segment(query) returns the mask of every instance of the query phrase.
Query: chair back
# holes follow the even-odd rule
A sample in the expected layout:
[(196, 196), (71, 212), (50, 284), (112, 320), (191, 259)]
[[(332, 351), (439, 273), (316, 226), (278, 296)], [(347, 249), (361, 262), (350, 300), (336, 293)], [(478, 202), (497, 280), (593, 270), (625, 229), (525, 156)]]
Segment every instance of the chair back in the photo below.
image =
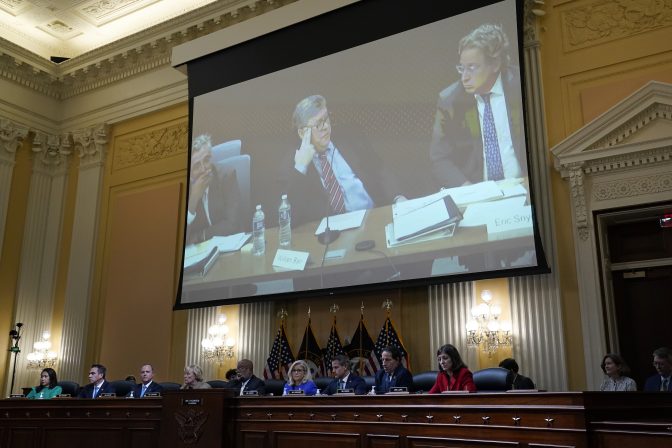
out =
[(250, 203), (251, 192), (250, 179), (250, 172), (251, 158), (249, 154), (244, 154), (226, 158), (216, 163), (216, 167), (223, 176), (235, 170), (241, 199), (240, 204), (240, 223), (244, 231), (250, 231), (250, 225), (252, 218)]
[(80, 386), (77, 382), (71, 381), (66, 381), (58, 381), (56, 384), (62, 388), (62, 393), (71, 395), (72, 397), (76, 397), (79, 391), (80, 387)]
[(286, 382), (284, 380), (276, 379), (265, 379), (265, 391), (267, 395), (273, 394), (275, 396), (282, 396), (283, 390), (284, 390), (284, 386)]
[(160, 383), (164, 391), (173, 391), (178, 390), (181, 388), (181, 384), (172, 382), (162, 382), (164, 383)]
[(474, 372), (473, 379), (478, 392), (487, 391), (506, 391), (512, 389), (513, 377), (513, 373), (506, 369), (498, 367), (484, 369)]
[(219, 389), (226, 388), (228, 387), (228, 383), (227, 381), (219, 380), (211, 380), (206, 382), (213, 388), (217, 388)]
[(232, 140), (225, 142), (221, 143), (212, 147), (212, 157), (211, 161), (215, 163), (219, 162), (227, 158), (240, 155), (242, 143), (241, 140)]
[(325, 389), (326, 389), (333, 379), (332, 377), (325, 376), (323, 377), (312, 378), (317, 388), (318, 389), (319, 389), (321, 393), (324, 393)]
[(437, 371), (426, 371), (414, 375), (413, 380), (414, 390), (417, 392), (428, 392), (432, 387), (435, 384), (437, 376), (439, 372)]
[(117, 396), (123, 397), (129, 394), (133, 389), (136, 385), (134, 382), (122, 380), (118, 380), (116, 381), (111, 381), (110, 383), (112, 387), (113, 387), (115, 391)]

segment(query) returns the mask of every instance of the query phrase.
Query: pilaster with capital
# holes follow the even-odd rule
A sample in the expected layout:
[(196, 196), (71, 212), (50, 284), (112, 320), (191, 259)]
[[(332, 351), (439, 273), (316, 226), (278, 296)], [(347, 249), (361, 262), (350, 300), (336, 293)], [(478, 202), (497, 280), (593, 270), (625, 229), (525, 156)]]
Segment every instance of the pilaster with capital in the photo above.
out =
[(28, 136), (28, 128), (5, 118), (0, 118), (0, 255), (2, 250), (6, 221), (8, 213), (9, 198), (11, 187), (16, 152), (20, 147), (23, 141)]
[[(16, 291), (15, 320), (25, 324), (22, 338), (27, 354), (32, 350), (33, 343), (39, 340), (43, 332), (51, 329), (57, 262), (60, 255), (63, 214), (67, 177), (67, 166), (68, 138), (36, 132), (32, 147), (33, 155), (33, 171), (31, 175), (23, 237), (21, 248), (19, 277)], [(19, 356), (17, 360), (17, 384), (34, 384), (36, 373), (28, 370), (27, 356)]]
[(95, 259), (95, 250), (98, 231), (98, 213), (100, 204), (105, 155), (107, 151), (108, 128), (105, 123), (72, 132), (73, 147), (80, 160), (72, 234), (74, 235), (71, 245), (66, 287), (64, 311), (64, 322), (61, 343), (61, 373), (64, 378), (81, 378), (85, 352), (85, 342), (89, 336), (87, 332), (89, 320), (90, 302), (92, 298), (92, 289)]

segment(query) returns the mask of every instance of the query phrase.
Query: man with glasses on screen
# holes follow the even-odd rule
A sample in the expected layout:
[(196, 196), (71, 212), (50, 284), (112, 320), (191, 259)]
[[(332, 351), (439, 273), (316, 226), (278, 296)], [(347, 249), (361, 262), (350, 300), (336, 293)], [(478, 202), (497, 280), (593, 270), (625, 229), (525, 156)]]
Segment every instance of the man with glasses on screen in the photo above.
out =
[(235, 171), (228, 173), (220, 173), (212, 162), (212, 147), (210, 135), (203, 134), (193, 138), (191, 157), (190, 183), (187, 220), (187, 243), (198, 243), (209, 239), (216, 235), (227, 235), (236, 233), (240, 231), (239, 216), (240, 194)]
[(312, 95), (300, 101), (295, 108), (293, 116), (293, 123), (301, 140), (300, 147), (295, 151), (289, 175), (285, 180), (284, 187), (292, 204), (292, 221), (297, 224), (319, 219), (327, 214), (335, 215), (353, 211), (369, 209), (391, 203), (390, 192), (383, 185), (381, 179), (384, 179), (382, 163), (378, 161), (372, 151), (363, 147), (363, 141), (348, 142), (346, 138), (339, 140), (338, 146), (331, 140), (332, 132), (332, 125), (325, 99), (322, 95)]
[(441, 187), (453, 187), (490, 180), (498, 181), (507, 178), (520, 178), (526, 176), (526, 165), (519, 68), (509, 64), (509, 40), (499, 25), (483, 24), (461, 39), (458, 47), (459, 63), (456, 68), (461, 78), (439, 94), (430, 152), (434, 176)]

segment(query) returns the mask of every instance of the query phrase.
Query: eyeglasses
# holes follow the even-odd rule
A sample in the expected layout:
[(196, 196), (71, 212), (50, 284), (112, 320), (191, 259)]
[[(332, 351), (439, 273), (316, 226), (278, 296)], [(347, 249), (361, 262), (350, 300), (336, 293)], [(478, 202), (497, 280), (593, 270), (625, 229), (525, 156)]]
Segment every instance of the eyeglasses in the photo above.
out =
[(291, 371), (292, 373), (297, 372), (304, 372), (307, 370), (303, 369), (292, 369)]
[(466, 73), (467, 74), (472, 74), (477, 71), (481, 68), (481, 64), (475, 64), (471, 63), (473, 64), (469, 64), (465, 65), (461, 64), (456, 65), (456, 69), (459, 74), (462, 75)]
[(330, 126), (330, 119), (329, 115), (326, 115), (326, 116), (316, 122), (312, 124), (307, 124), (306, 127), (315, 128), (313, 129), (319, 130), (323, 130)]

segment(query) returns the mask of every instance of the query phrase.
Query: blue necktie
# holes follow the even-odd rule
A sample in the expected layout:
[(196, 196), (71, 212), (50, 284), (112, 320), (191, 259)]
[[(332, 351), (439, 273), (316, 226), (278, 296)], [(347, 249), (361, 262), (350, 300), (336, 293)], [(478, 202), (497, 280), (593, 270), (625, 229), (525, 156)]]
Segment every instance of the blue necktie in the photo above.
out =
[(100, 388), (98, 386), (94, 386), (93, 397), (91, 398), (97, 398), (98, 393)]
[(147, 387), (146, 385), (143, 385), (141, 391), (140, 397), (142, 398), (144, 395), (146, 391)]
[(487, 180), (491, 180), (498, 181), (504, 178), (503, 168), (494, 120), (492, 109), (490, 102), (490, 93), (481, 95), (485, 105), (483, 120), (483, 127), (484, 145), (486, 160), (487, 176)]

